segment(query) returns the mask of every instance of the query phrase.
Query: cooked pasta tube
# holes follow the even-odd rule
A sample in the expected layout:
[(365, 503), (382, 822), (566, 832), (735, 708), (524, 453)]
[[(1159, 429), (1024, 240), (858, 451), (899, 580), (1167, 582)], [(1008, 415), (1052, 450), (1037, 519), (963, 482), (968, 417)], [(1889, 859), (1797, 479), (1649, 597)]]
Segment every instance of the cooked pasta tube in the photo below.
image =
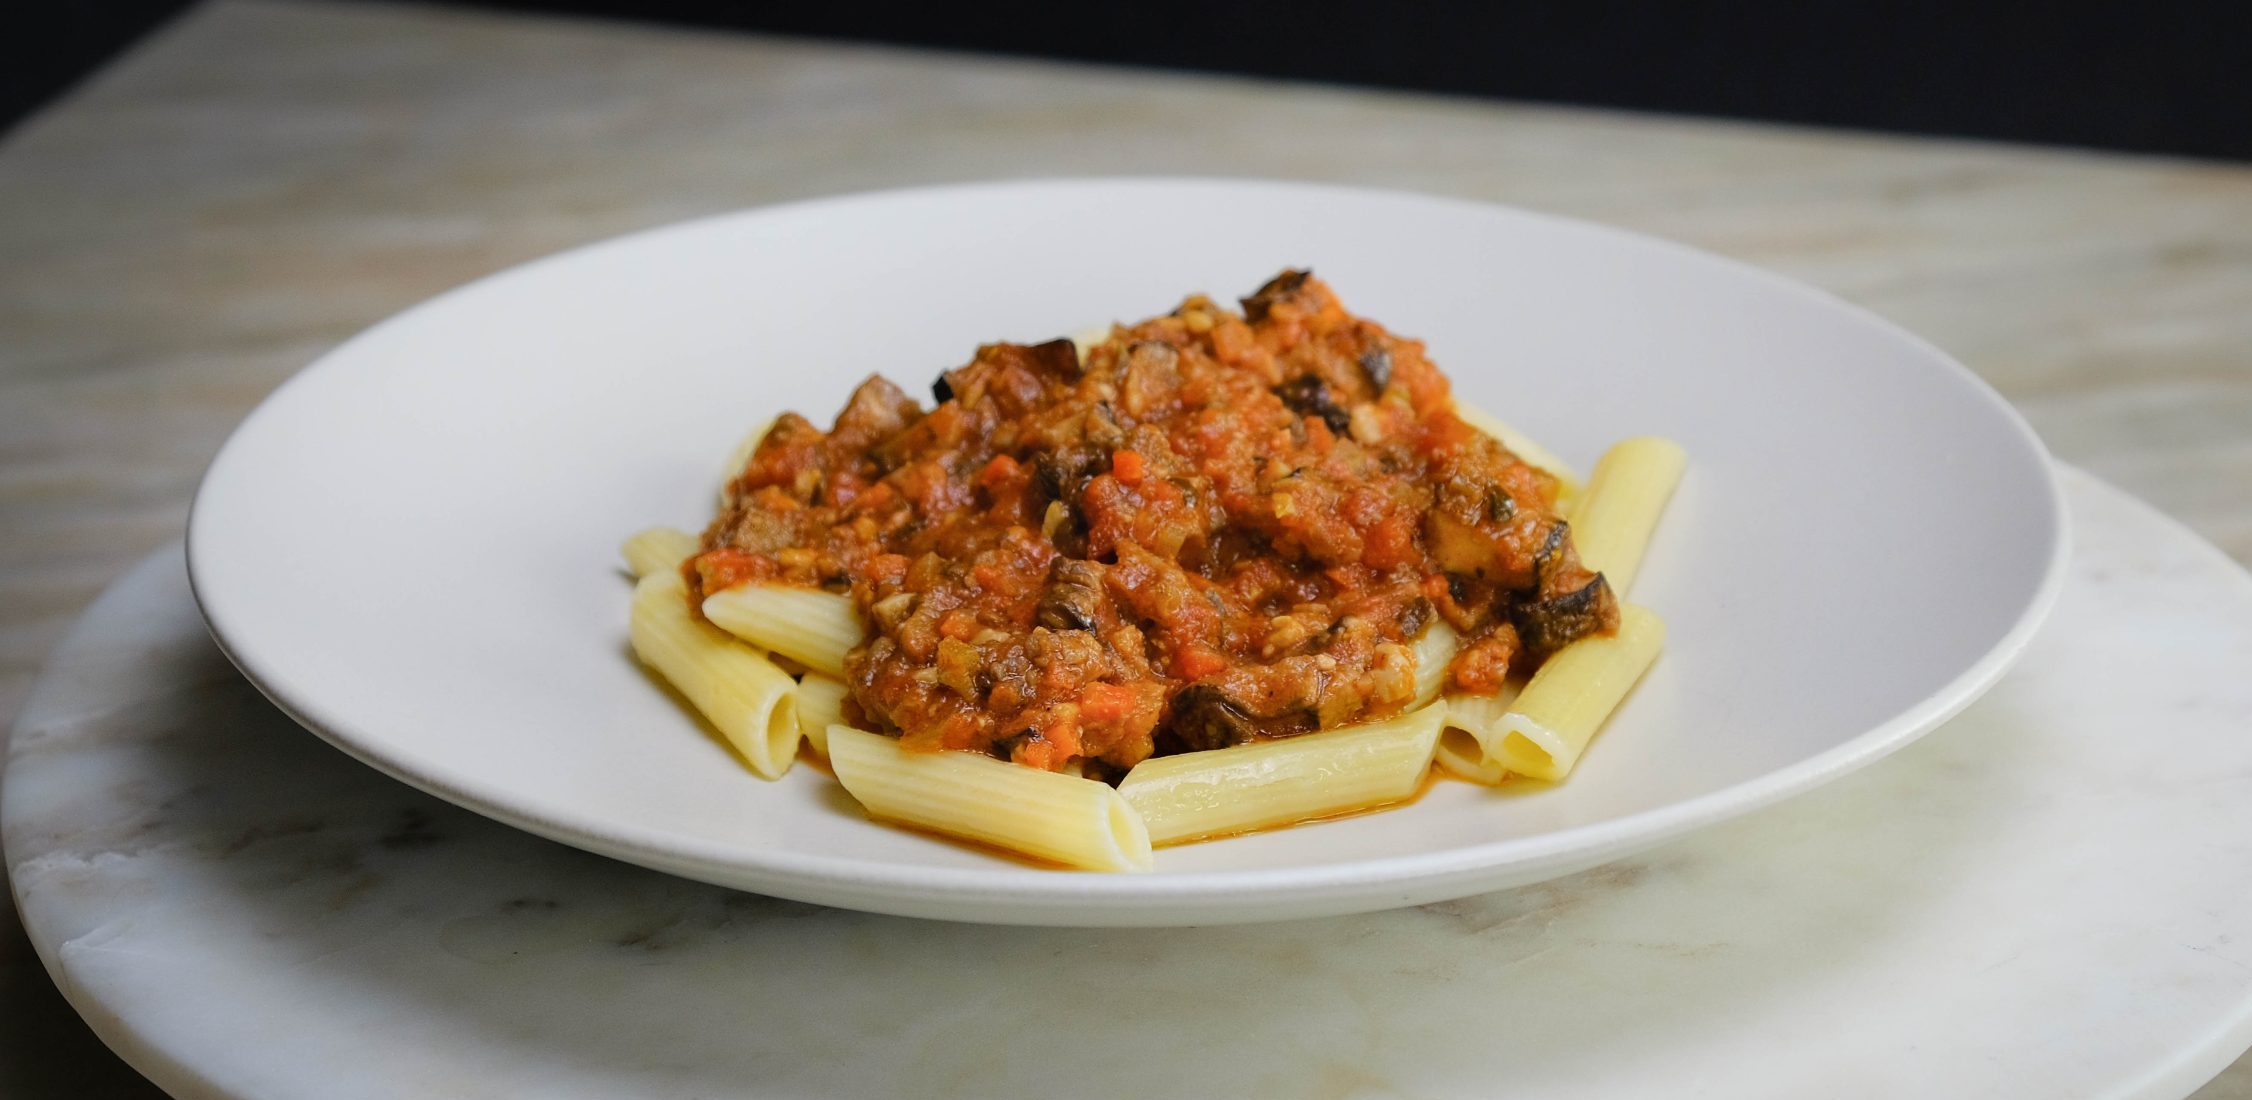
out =
[(674, 569), (698, 551), (698, 539), (690, 533), (669, 527), (652, 527), (636, 533), (623, 544), (621, 551), (632, 574), (638, 578), (660, 571)]
[(732, 484), (740, 476), (760, 444), (778, 419), (770, 416), (758, 423), (756, 427), (742, 438), (731, 451), (720, 482), (719, 496), (722, 507), (727, 505)]
[(711, 594), (702, 602), (703, 613), (712, 623), (756, 647), (778, 653), (824, 675), (842, 679), (847, 652), (866, 636), (849, 596), (820, 590), (769, 585), (743, 584)]
[(1501, 722), (1518, 693), (1518, 685), (1510, 683), (1494, 696), (1450, 695), (1445, 699), (1446, 719), (1434, 752), (1434, 763), (1449, 774), (1471, 781), (1489, 785), (1500, 783), (1509, 773), (1498, 761), (1488, 758), (1474, 731), (1496, 727)]
[(1139, 814), (1117, 791), (1100, 781), (1030, 768), (967, 751), (908, 751), (892, 738), (839, 724), (829, 728), (829, 761), (843, 787), (875, 818), (900, 822), (1074, 867), (1097, 870), (1147, 870), (1151, 865), (1151, 841)]
[(1572, 505), (1582, 493), (1580, 479), (1561, 458), (1517, 429), (1482, 409), (1457, 399), (1453, 412), (1457, 417), (1474, 428), (1495, 439), (1524, 462), (1550, 474), (1558, 480), (1557, 511), (1568, 516)]
[(796, 710), (800, 730), (816, 751), (826, 757), (828, 753), (827, 732), (830, 725), (844, 723), (842, 711), (847, 689), (841, 681), (815, 673), (809, 673), (799, 679), (796, 700)]
[(1452, 721), (1474, 735), (1484, 749), (1488, 762), (1509, 772), (1554, 781), (1568, 774), (1588, 743), (1658, 655), (1666, 630), (1660, 617), (1637, 605), (1621, 604), (1619, 630), (1612, 636), (1588, 636), (1549, 656), (1498, 720), (1486, 723), (1484, 715), (1453, 708)]
[(1432, 705), (1385, 721), (1300, 736), (1148, 759), (1134, 766), (1117, 790), (1140, 813), (1153, 843), (1166, 844), (1243, 832), (1394, 803), (1414, 796), (1427, 773), (1444, 708)]
[(1459, 649), (1459, 635), (1449, 624), (1435, 617), (1413, 646), (1417, 662), (1415, 672), (1416, 694), (1410, 707), (1419, 708), (1430, 705), (1438, 699), (1445, 681), (1447, 670)]
[(1659, 437), (1639, 437), (1620, 442), (1608, 450), (1597, 463), (1583, 495), (1570, 516), (1572, 541), (1584, 566), (1603, 573), (1613, 591), (1623, 597), (1628, 592), (1659, 519), (1685, 470), (1686, 454), (1678, 444)]
[(800, 734), (793, 702), (797, 684), (762, 654), (690, 614), (683, 578), (674, 570), (660, 570), (637, 581), (630, 617), (630, 639), (636, 655), (660, 674), (710, 721), (758, 775), (770, 779), (781, 777), (793, 763)]

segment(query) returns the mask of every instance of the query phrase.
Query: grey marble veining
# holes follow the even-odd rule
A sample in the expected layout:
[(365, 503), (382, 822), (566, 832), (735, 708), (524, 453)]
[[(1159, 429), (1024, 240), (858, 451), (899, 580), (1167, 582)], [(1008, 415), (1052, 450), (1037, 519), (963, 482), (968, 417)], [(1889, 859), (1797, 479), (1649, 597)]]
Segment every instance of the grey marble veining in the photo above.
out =
[[(36, 667), (102, 583), (177, 533), (196, 477), (229, 428), (275, 383), (360, 327), (467, 278), (575, 243), (707, 212), (843, 190), (1001, 176), (1127, 172), (1285, 176), (1403, 187), (1511, 202), (1665, 235), (1805, 278), (1907, 325), (1968, 362), (2024, 410), (2057, 452), (2155, 502), (2245, 561), (2252, 541), (2252, 167), (1921, 141), (755, 38), (734, 38), (408, 8), (226, 0), (203, 6), (0, 144), (0, 716), (14, 715)], [(59, 1080), (54, 1058), (92, 1056), (12, 933), (0, 953), (0, 1005), (21, 1009), (30, 1042), (0, 1042), (0, 1085)], [(2212, 1094), (2252, 1097), (2252, 1071), (2236, 1070)]]

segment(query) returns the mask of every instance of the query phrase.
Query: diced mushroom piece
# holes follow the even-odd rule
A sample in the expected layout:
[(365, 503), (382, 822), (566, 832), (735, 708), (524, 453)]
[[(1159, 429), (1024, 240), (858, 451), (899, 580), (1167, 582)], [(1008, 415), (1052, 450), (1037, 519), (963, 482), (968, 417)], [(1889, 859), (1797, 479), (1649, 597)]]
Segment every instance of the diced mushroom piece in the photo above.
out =
[(1419, 636), (1436, 615), (1436, 608), (1430, 599), (1418, 596), (1402, 607), (1398, 620), (1398, 628), (1403, 638), (1414, 638)]
[(1057, 542), (1075, 531), (1075, 512), (1073, 508), (1059, 500), (1050, 500), (1043, 513), (1041, 526), (1042, 534), (1053, 542)]
[(794, 411), (787, 411), (778, 416), (759, 441), (754, 450), (754, 455), (782, 452), (795, 448), (808, 448), (817, 445), (827, 434), (805, 417)]
[(1067, 337), (1030, 345), (1003, 343), (980, 347), (979, 359), (988, 361), (999, 367), (1016, 366), (1034, 375), (1069, 381), (1078, 378), (1081, 372), (1081, 362), (1076, 345)]
[[(1564, 523), (1518, 507), (1505, 490), (1474, 469), (1447, 465), (1438, 470), (1439, 482), (1423, 524), (1427, 550), (1446, 572), (1470, 576), (1509, 589), (1527, 588), (1546, 575), (1551, 565), (1569, 556)], [(1569, 584), (1574, 578), (1559, 576)]]
[(1240, 300), (1246, 319), (1255, 324), (1267, 320), (1273, 306), (1292, 297), (1302, 288), (1311, 275), (1311, 270), (1285, 270), (1264, 284), (1250, 296)]
[(787, 514), (760, 508), (745, 507), (737, 510), (732, 517), (732, 523), (722, 527), (721, 544), (747, 553), (771, 555), (796, 544), (800, 533)]
[(1513, 497), (1497, 486), (1490, 490), (1487, 499), (1489, 516), (1494, 523), (1506, 523), (1516, 516), (1518, 508)]
[(1094, 447), (1079, 445), (1036, 455), (1033, 462), (1036, 483), (1052, 499), (1069, 504), (1076, 501), (1088, 482), (1105, 468), (1107, 457), (1102, 451)]
[(1347, 432), (1350, 422), (1348, 413), (1334, 402), (1325, 381), (1313, 375), (1304, 375), (1277, 386), (1274, 391), (1287, 408), (1300, 415), (1319, 418), (1335, 434), (1342, 435)]
[(1000, 382), (1006, 391), (1011, 368), (1022, 372), (1021, 379), (1036, 394), (1039, 379), (1054, 379), (1068, 382), (1080, 376), (1080, 361), (1076, 346), (1068, 339), (1059, 339), (1031, 345), (1001, 343), (981, 346), (971, 365), (942, 373), (932, 384), (933, 397), (941, 403), (960, 398), (976, 405), (987, 386)]
[(1537, 657), (1544, 657), (1585, 636), (1615, 629), (1618, 619), (1617, 599), (1601, 574), (1594, 574), (1588, 582), (1575, 590), (1518, 604), (1512, 610), (1512, 619), (1525, 649)]
[(1040, 372), (1064, 380), (1078, 379), (1082, 370), (1082, 362), (1076, 345), (1070, 338), (1059, 338), (1024, 348), (1027, 361)]
[(1085, 631), (1073, 630), (1058, 630), (1036, 626), (1027, 637), (1026, 652), (1029, 661), (1045, 675), (1058, 674), (1069, 676), (1078, 675), (1068, 670), (1086, 670), (1101, 665), (1105, 661), (1104, 641)]
[(871, 376), (854, 391), (837, 420), (834, 435), (872, 441), (886, 439), (921, 417), (922, 411), (919, 405), (896, 385), (881, 376)]
[(1051, 572), (1049, 584), (1036, 607), (1035, 618), (1039, 625), (1058, 631), (1093, 630), (1098, 623), (1103, 596), (1101, 567), (1090, 562), (1066, 558), (1057, 560)]
[(1491, 539), (1474, 525), (1444, 511), (1435, 510), (1426, 514), (1424, 521), (1427, 551), (1446, 572), (1476, 577), (1486, 576), (1493, 568), (1496, 558), (1496, 549)]
[(1195, 684), (1185, 689), (1173, 698), (1170, 730), (1192, 751), (1223, 748), (1250, 740), (1256, 731), (1256, 725), (1244, 709), (1217, 688), (1204, 684)]
[(1082, 431), (1086, 442), (1105, 449), (1114, 449), (1127, 441), (1124, 427), (1118, 423), (1115, 411), (1106, 400), (1097, 403), (1086, 412), (1083, 418)]
[(919, 598), (912, 592), (897, 592), (876, 601), (871, 605), (870, 611), (878, 626), (885, 631), (896, 631), (915, 610)]
[(1550, 526), (1534, 556), (1534, 567), (1537, 576), (1545, 579), (1556, 566), (1560, 564), (1568, 546), (1569, 526), (1566, 521), (1559, 519)]
[(1172, 402), (1180, 386), (1178, 367), (1178, 351), (1170, 345), (1159, 341), (1137, 341), (1127, 348), (1120, 374), (1120, 404), (1129, 415), (1138, 419)]
[(1392, 369), (1392, 357), (1389, 349), (1378, 343), (1366, 349), (1358, 357), (1358, 364), (1363, 372), (1368, 378), (1374, 389), (1381, 391), (1388, 385)]

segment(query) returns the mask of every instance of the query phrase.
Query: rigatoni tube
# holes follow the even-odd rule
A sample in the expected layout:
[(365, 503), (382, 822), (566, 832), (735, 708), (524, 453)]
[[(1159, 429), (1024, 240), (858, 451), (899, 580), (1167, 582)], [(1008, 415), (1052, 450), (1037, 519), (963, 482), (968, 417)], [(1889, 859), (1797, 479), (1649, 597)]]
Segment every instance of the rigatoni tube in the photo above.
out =
[(1643, 607), (1622, 604), (1620, 629), (1613, 635), (1585, 637), (1554, 654), (1543, 663), (1497, 724), (1475, 731), (1490, 760), (1510, 772), (1547, 780), (1558, 780), (1568, 774), (1588, 744), (1655, 659), (1663, 644), (1666, 626), (1658, 616)]
[(630, 638), (635, 654), (677, 689), (744, 758), (755, 773), (767, 779), (779, 778), (793, 764), (800, 735), (794, 705), (796, 683), (763, 654), (691, 615), (683, 580), (676, 570), (655, 571), (637, 582), (630, 615)]
[(1147, 870), (1151, 865), (1151, 842), (1140, 816), (1114, 789), (1099, 781), (1035, 769), (967, 751), (908, 751), (894, 739), (840, 724), (829, 728), (829, 761), (843, 787), (875, 818), (905, 823), (1077, 868), (1112, 871)]
[(1444, 728), (1434, 749), (1434, 763), (1444, 772), (1470, 781), (1491, 785), (1501, 782), (1510, 774), (1498, 761), (1487, 756), (1478, 733), (1499, 727), (1519, 691), (1512, 682), (1495, 695), (1450, 695), (1445, 699), (1446, 713)]
[(848, 688), (840, 681), (813, 672), (800, 678), (796, 699), (796, 707), (800, 730), (815, 750), (827, 757), (827, 733), (829, 725), (844, 724), (843, 707)]
[(652, 527), (639, 532), (629, 538), (620, 549), (630, 571), (637, 579), (661, 571), (676, 569), (698, 550), (698, 538), (688, 532), (668, 527)]
[(1599, 459), (1582, 498), (1569, 516), (1573, 544), (1584, 566), (1603, 573), (1613, 592), (1622, 597), (1628, 593), (1657, 524), (1686, 467), (1686, 454), (1678, 444), (1659, 437), (1638, 437), (1615, 444)]
[(1140, 813), (1153, 843), (1165, 844), (1267, 828), (1403, 801), (1417, 793), (1427, 771), (1445, 708), (1433, 705), (1385, 721), (1226, 748), (1147, 759), (1133, 767), (1118, 790)]
[(1416, 657), (1414, 708), (1421, 708), (1437, 701), (1443, 689), (1449, 667), (1460, 648), (1459, 634), (1445, 621), (1435, 617), (1412, 645)]
[(865, 631), (849, 596), (815, 589), (753, 584), (744, 584), (708, 595), (701, 608), (710, 622), (752, 645), (790, 658), (811, 670), (833, 678), (843, 678), (846, 653), (865, 638)]

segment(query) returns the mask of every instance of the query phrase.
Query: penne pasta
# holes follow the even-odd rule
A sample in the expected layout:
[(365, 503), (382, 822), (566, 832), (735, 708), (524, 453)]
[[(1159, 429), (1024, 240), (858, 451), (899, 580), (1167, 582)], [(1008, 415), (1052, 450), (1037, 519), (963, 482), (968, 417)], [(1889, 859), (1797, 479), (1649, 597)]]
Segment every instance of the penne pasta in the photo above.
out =
[(1549, 657), (1497, 721), (1487, 721), (1488, 714), (1457, 711), (1452, 716), (1458, 725), (1474, 735), (1485, 750), (1487, 762), (1509, 772), (1554, 781), (1569, 773), (1588, 743), (1658, 655), (1664, 641), (1665, 625), (1657, 615), (1637, 605), (1620, 605), (1621, 626), (1615, 635), (1585, 637)]
[(797, 685), (762, 654), (691, 615), (684, 579), (674, 570), (660, 570), (637, 581), (630, 616), (630, 641), (637, 656), (661, 675), (708, 720), (759, 776), (772, 780), (787, 772), (795, 758), (799, 734), (794, 702)]
[(1434, 763), (1449, 775), (1491, 786), (1500, 782), (1510, 774), (1498, 761), (1488, 758), (1475, 732), (1493, 728), (1500, 724), (1519, 691), (1519, 685), (1511, 683), (1492, 696), (1451, 695), (1446, 698), (1446, 719), (1434, 752)]
[(1415, 670), (1416, 693), (1410, 709), (1428, 706), (1438, 699), (1445, 682), (1448, 668), (1459, 650), (1459, 635), (1447, 622), (1434, 617), (1430, 624), (1415, 641), (1413, 646), (1417, 662)]
[(1582, 497), (1570, 516), (1573, 544), (1583, 564), (1604, 574), (1613, 591), (1623, 598), (1627, 594), (1660, 517), (1685, 470), (1686, 454), (1678, 444), (1659, 437), (1638, 437), (1615, 444), (1599, 460)]
[(865, 632), (849, 596), (815, 589), (746, 584), (709, 594), (701, 606), (710, 622), (756, 647), (788, 657), (812, 671), (837, 679), (843, 678), (846, 653), (864, 639)]
[(978, 753), (959, 751), (916, 752), (903, 749), (895, 739), (841, 725), (831, 726), (828, 737), (830, 763), (843, 787), (876, 819), (896, 821), (1074, 867), (1096, 870), (1147, 870), (1151, 865), (1150, 837), (1140, 816), (1118, 791), (1099, 781), (1024, 767)]
[(630, 571), (637, 579), (657, 572), (678, 568), (687, 558), (695, 554), (699, 547), (698, 539), (690, 533), (669, 527), (652, 527), (636, 533), (622, 545), (621, 550)]
[(1558, 480), (1557, 507), (1560, 514), (1569, 515), (1572, 506), (1582, 493), (1582, 483), (1574, 471), (1558, 456), (1520, 431), (1484, 410), (1458, 399), (1455, 403), (1454, 412), (1459, 419), (1496, 440), (1525, 463), (1549, 473)]
[(772, 428), (778, 418), (770, 416), (766, 418), (740, 440), (729, 454), (720, 484), (719, 493), (720, 502), (723, 507), (728, 503), (733, 484), (742, 473), (762, 441)]
[(809, 672), (799, 680), (796, 701), (796, 711), (801, 732), (816, 751), (825, 757), (829, 754), (827, 730), (831, 725), (844, 724), (843, 707), (847, 692), (846, 686), (839, 680)]
[(1117, 790), (1140, 814), (1152, 843), (1167, 844), (1261, 829), (1398, 802), (1415, 795), (1427, 773), (1444, 708), (1432, 705), (1392, 719), (1358, 726), (1212, 750), (1152, 758), (1135, 765)]

